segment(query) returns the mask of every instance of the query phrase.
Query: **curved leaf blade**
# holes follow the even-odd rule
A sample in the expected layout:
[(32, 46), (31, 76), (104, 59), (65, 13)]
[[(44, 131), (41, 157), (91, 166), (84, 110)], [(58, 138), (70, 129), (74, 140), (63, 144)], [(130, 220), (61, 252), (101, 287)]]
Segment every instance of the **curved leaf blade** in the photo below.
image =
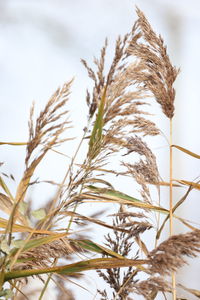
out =
[(106, 255), (104, 254), (106, 254), (110, 256), (122, 259), (124, 258), (123, 256), (101, 245), (90, 240), (71, 240), (70, 238), (70, 242), (73, 244), (75, 244), (87, 250), (98, 253)]
[(26, 142), (0, 142), (0, 145), (4, 145), (19, 146), (23, 146), (29, 144)]
[(93, 158), (95, 158), (99, 151), (99, 147), (102, 137), (103, 123), (104, 110), (106, 99), (106, 94), (107, 86), (105, 86), (101, 100), (99, 106), (96, 118), (92, 132), (89, 143), (89, 153), (87, 154)]
[(86, 260), (63, 266), (47, 268), (39, 269), (30, 269), (13, 271), (5, 273), (4, 282), (10, 280), (20, 278), (24, 278), (30, 276), (51, 273), (55, 273), (65, 275), (71, 275), (75, 273), (90, 270), (105, 269), (118, 268), (123, 267), (136, 266), (139, 268), (144, 269), (143, 264), (148, 264), (148, 260), (135, 260), (129, 259), (107, 258), (98, 258), (96, 259)]
[(198, 159), (200, 159), (200, 155), (196, 154), (197, 153), (192, 152), (189, 150), (180, 146), (176, 145), (172, 145), (172, 147), (176, 148), (185, 153), (189, 155)]
[(90, 190), (95, 192), (93, 193), (86, 193), (82, 194), (83, 197), (87, 199), (102, 200), (108, 202), (117, 202), (123, 204), (130, 205), (139, 208), (143, 209), (147, 209), (156, 211), (167, 214), (170, 212), (166, 209), (161, 207), (152, 205), (141, 201), (141, 200), (135, 198), (116, 190), (99, 188), (92, 186), (88, 186), (86, 187)]

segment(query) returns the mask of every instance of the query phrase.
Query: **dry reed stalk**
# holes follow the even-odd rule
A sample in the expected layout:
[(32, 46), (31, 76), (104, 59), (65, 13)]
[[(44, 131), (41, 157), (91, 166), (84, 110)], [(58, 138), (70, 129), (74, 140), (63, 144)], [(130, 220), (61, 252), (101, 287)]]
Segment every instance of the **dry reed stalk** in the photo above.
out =
[[(172, 148), (172, 120), (174, 113), (174, 107), (175, 91), (173, 87), (174, 82), (178, 73), (178, 71), (171, 64), (162, 40), (161, 36), (157, 36), (152, 29), (149, 23), (142, 12), (137, 8), (137, 13), (139, 17), (138, 22), (135, 27), (139, 29), (138, 38), (142, 37), (147, 43), (147, 45), (138, 44), (135, 39), (131, 46), (131, 50), (132, 54), (140, 58), (144, 65), (144, 70), (137, 75), (137, 82), (141, 84), (146, 88), (151, 91), (158, 103), (161, 105), (163, 113), (170, 119), (170, 198), (169, 202), (170, 218), (170, 235), (174, 234), (173, 233), (173, 203), (172, 184), (173, 172), (172, 165), (173, 167)], [(173, 299), (176, 300), (176, 286), (175, 275), (173, 272), (172, 276), (173, 294)]]
[[(169, 147), (170, 155), (170, 164), (169, 162), (170, 168), (170, 182), (169, 197), (170, 201), (169, 206), (169, 211), (170, 211), (169, 215), (170, 225), (169, 224), (170, 230), (170, 236), (174, 235), (173, 234), (173, 156), (172, 143), (173, 145), (172, 138), (173, 129), (172, 126), (172, 118), (170, 118), (170, 143)], [(172, 272), (172, 290), (173, 300), (176, 300), (176, 277), (174, 272)]]

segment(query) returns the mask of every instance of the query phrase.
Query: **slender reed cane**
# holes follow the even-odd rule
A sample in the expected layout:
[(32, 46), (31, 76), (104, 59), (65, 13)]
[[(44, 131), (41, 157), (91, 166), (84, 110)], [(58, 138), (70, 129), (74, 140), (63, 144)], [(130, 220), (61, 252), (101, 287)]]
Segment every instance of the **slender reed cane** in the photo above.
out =
[[(170, 118), (170, 196), (169, 194), (170, 198), (169, 208), (170, 212), (170, 236), (174, 235), (173, 234), (173, 160), (172, 143), (172, 133), (173, 129), (172, 122), (172, 118)], [(176, 300), (176, 281), (175, 274), (176, 273), (172, 272), (172, 292), (173, 300)]]

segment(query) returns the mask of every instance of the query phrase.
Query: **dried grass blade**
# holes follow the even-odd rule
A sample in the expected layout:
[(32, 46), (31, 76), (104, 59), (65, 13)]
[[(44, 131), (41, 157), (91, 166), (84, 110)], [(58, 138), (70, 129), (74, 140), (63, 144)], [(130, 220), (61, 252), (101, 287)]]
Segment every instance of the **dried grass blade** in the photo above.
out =
[(79, 197), (79, 199), (90, 199), (95, 201), (85, 200), (85, 202), (99, 202), (104, 203), (102, 202), (111, 203), (115, 203), (127, 205), (143, 209), (151, 210), (162, 213), (166, 214), (170, 213), (168, 212), (170, 211), (162, 207), (156, 206), (151, 205), (146, 203), (140, 202), (141, 203), (128, 200), (125, 200), (121, 198), (113, 198), (105, 196), (87, 194), (85, 193), (86, 194), (81, 194)]
[(144, 209), (148, 209), (161, 212), (162, 213), (169, 213), (169, 210), (166, 209), (161, 207), (152, 205), (141, 201), (128, 195), (118, 191), (109, 189), (103, 189), (92, 186), (87, 186), (87, 188), (93, 190), (98, 195), (86, 193), (81, 195), (85, 198), (100, 200), (102, 199), (103, 200), (109, 202), (113, 202), (113, 201), (117, 202), (121, 204), (125, 204), (133, 206)]
[[(16, 194), (15, 202), (13, 206), (12, 211), (10, 215), (9, 219), (7, 223), (6, 233), (9, 233), (9, 244), (11, 239), (12, 229), (13, 225), (18, 214), (18, 204), (24, 200), (27, 189), (28, 189), (30, 180), (33, 174), (35, 169), (39, 163), (45, 155), (47, 151), (46, 149), (37, 159), (36, 158), (33, 162), (30, 167), (26, 170), (24, 175), (18, 186)], [(25, 218), (24, 221), (26, 222)]]
[(185, 222), (187, 221), (179, 217), (175, 217), (187, 227), (192, 230), (198, 230), (200, 229), (193, 226), (187, 222)]
[[(33, 229), (29, 227), (17, 224), (13, 224), (13, 232), (22, 232), (33, 231)], [(0, 219), (0, 227), (3, 228), (7, 228), (8, 222), (8, 220), (1, 218)], [(5, 233), (5, 231), (2, 232)]]
[(71, 275), (75, 273), (89, 270), (106, 269), (116, 268), (123, 267), (135, 266), (139, 267), (143, 265), (148, 263), (148, 260), (137, 260), (127, 259), (107, 258), (96, 258), (98, 259), (93, 259), (79, 262), (63, 266), (49, 268), (39, 269), (33, 269), (23, 270), (13, 271), (5, 273), (4, 281), (8, 281), (13, 279), (31, 276), (36, 275), (51, 273), (54, 273), (66, 275)]
[[(192, 189), (192, 187), (189, 187), (189, 188), (185, 194), (175, 205), (172, 210), (173, 214), (177, 208), (186, 200), (189, 194)], [(169, 214), (164, 220), (160, 228), (157, 233), (156, 238), (157, 241), (160, 237), (162, 231), (168, 219), (169, 219)]]
[(188, 288), (182, 285), (183, 284), (179, 284), (177, 285), (186, 291), (192, 294), (198, 298), (200, 298), (200, 290), (199, 290)]
[(108, 181), (98, 178), (88, 178), (90, 179), (85, 179), (85, 184), (90, 183), (90, 184), (93, 183), (98, 183), (108, 187), (109, 188), (113, 189), (113, 187)]
[(13, 203), (11, 199), (9, 199), (11, 198), (2, 193), (0, 193), (0, 203), (1, 211), (2, 211), (7, 214), (10, 215), (10, 214), (12, 210)]
[(198, 183), (193, 182), (185, 180), (175, 180), (178, 182), (184, 185), (190, 186), (196, 189), (200, 190), (200, 184)]
[[(33, 232), (37, 234), (56, 235), (55, 234), (55, 232), (50, 231), (46, 230), (34, 229), (33, 228), (18, 224), (13, 224), (13, 232), (18, 232), (25, 233), (30, 232), (28, 233), (33, 233)], [(6, 228), (7, 226), (8, 220), (1, 218), (0, 219), (0, 227), (2, 228)], [(1, 231), (1, 233), (5, 233), (5, 231)]]
[(74, 212), (70, 211), (66, 212), (64, 212), (64, 214), (70, 216), (74, 218), (74, 217), (84, 220), (94, 223), (107, 228), (123, 232), (129, 233), (130, 231), (131, 230), (127, 230), (123, 228), (122, 228), (107, 224), (105, 222), (89, 217), (84, 216)]
[(26, 142), (0, 142), (0, 145), (6, 145), (19, 146), (23, 146), (29, 144)]
[(14, 201), (14, 199), (9, 189), (4, 181), (0, 175), (0, 185), (8, 196), (9, 196), (12, 201)]
[[(151, 182), (152, 185), (161, 186), (168, 186), (169, 188), (170, 184), (169, 182), (161, 181), (162, 182), (152, 183)], [(182, 187), (182, 185), (174, 184), (173, 182), (172, 186), (175, 187)]]
[(197, 153), (192, 152), (187, 149), (177, 145), (172, 145), (172, 147), (174, 147), (187, 154), (198, 159), (200, 159), (200, 155), (196, 154)]
[(145, 244), (141, 239), (139, 235), (135, 237), (135, 240), (142, 251), (147, 257), (149, 253), (149, 252)]

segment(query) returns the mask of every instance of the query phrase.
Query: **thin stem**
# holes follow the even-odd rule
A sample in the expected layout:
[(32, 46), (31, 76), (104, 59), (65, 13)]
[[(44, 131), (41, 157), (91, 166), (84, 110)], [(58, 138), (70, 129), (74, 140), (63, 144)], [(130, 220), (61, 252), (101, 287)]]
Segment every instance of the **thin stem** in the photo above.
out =
[(173, 174), (173, 161), (172, 144), (172, 119), (170, 119), (170, 202), (169, 206), (171, 207), (169, 207), (170, 213), (170, 236), (173, 235), (173, 180), (172, 182)]
[(135, 275), (137, 274), (138, 270), (139, 269), (135, 269), (131, 274), (120, 288), (115, 297), (114, 300), (117, 300), (117, 297), (120, 296), (121, 292), (122, 294), (123, 288), (124, 290), (126, 286)]
[[(48, 277), (45, 283), (40, 295), (38, 300), (42, 300), (43, 297), (45, 292), (47, 289), (49, 283), (51, 279), (53, 274), (51, 272), (48, 276)], [(55, 259), (54, 260), (53, 266), (55, 266), (58, 260), (57, 258)]]
[[(89, 123), (90, 125), (90, 120), (88, 120), (88, 123), (85, 131), (84, 132), (82, 137), (74, 154), (71, 160), (71, 162), (66, 172), (62, 181), (59, 185), (59, 187), (55, 196), (54, 200), (52, 201), (51, 206), (49, 210), (49, 212), (54, 211), (54, 209), (59, 198), (61, 194), (62, 189), (64, 185), (72, 167), (76, 158), (81, 147), (87, 133), (88, 133)], [(45, 226), (48, 220), (48, 219), (45, 221), (44, 221), (41, 227), (42, 230)]]
[[(69, 166), (65, 175), (60, 185), (55, 198), (57, 200), (59, 197), (63, 186), (70, 172), (72, 165), (73, 165), (79, 151), (85, 138), (87, 132), (86, 129), (79, 143), (74, 155), (71, 160), (70, 166)], [(88, 129), (88, 126), (87, 127)]]
[[(70, 220), (68, 224), (68, 226), (66, 230), (67, 230), (68, 233), (70, 229), (74, 218), (74, 216), (71, 216)], [(84, 185), (85, 181), (83, 179), (83, 182), (81, 184), (80, 190), (78, 194), (79, 195), (81, 194), (84, 187)], [(86, 165), (85, 174), (87, 173), (90, 168), (90, 162), (89, 165)], [(75, 213), (78, 206), (78, 202), (77, 202), (74, 207), (73, 212)]]
[[(173, 130), (172, 121), (172, 117), (170, 120), (170, 196), (170, 203), (169, 207), (170, 215), (170, 236), (174, 235), (173, 234), (173, 161), (172, 142), (172, 134)], [(172, 272), (172, 294), (173, 300), (176, 300), (176, 281), (175, 274), (176, 273)]]
[(53, 274), (49, 274), (47, 279), (42, 290), (38, 300), (42, 300), (43, 297), (45, 292), (47, 289), (49, 283)]

